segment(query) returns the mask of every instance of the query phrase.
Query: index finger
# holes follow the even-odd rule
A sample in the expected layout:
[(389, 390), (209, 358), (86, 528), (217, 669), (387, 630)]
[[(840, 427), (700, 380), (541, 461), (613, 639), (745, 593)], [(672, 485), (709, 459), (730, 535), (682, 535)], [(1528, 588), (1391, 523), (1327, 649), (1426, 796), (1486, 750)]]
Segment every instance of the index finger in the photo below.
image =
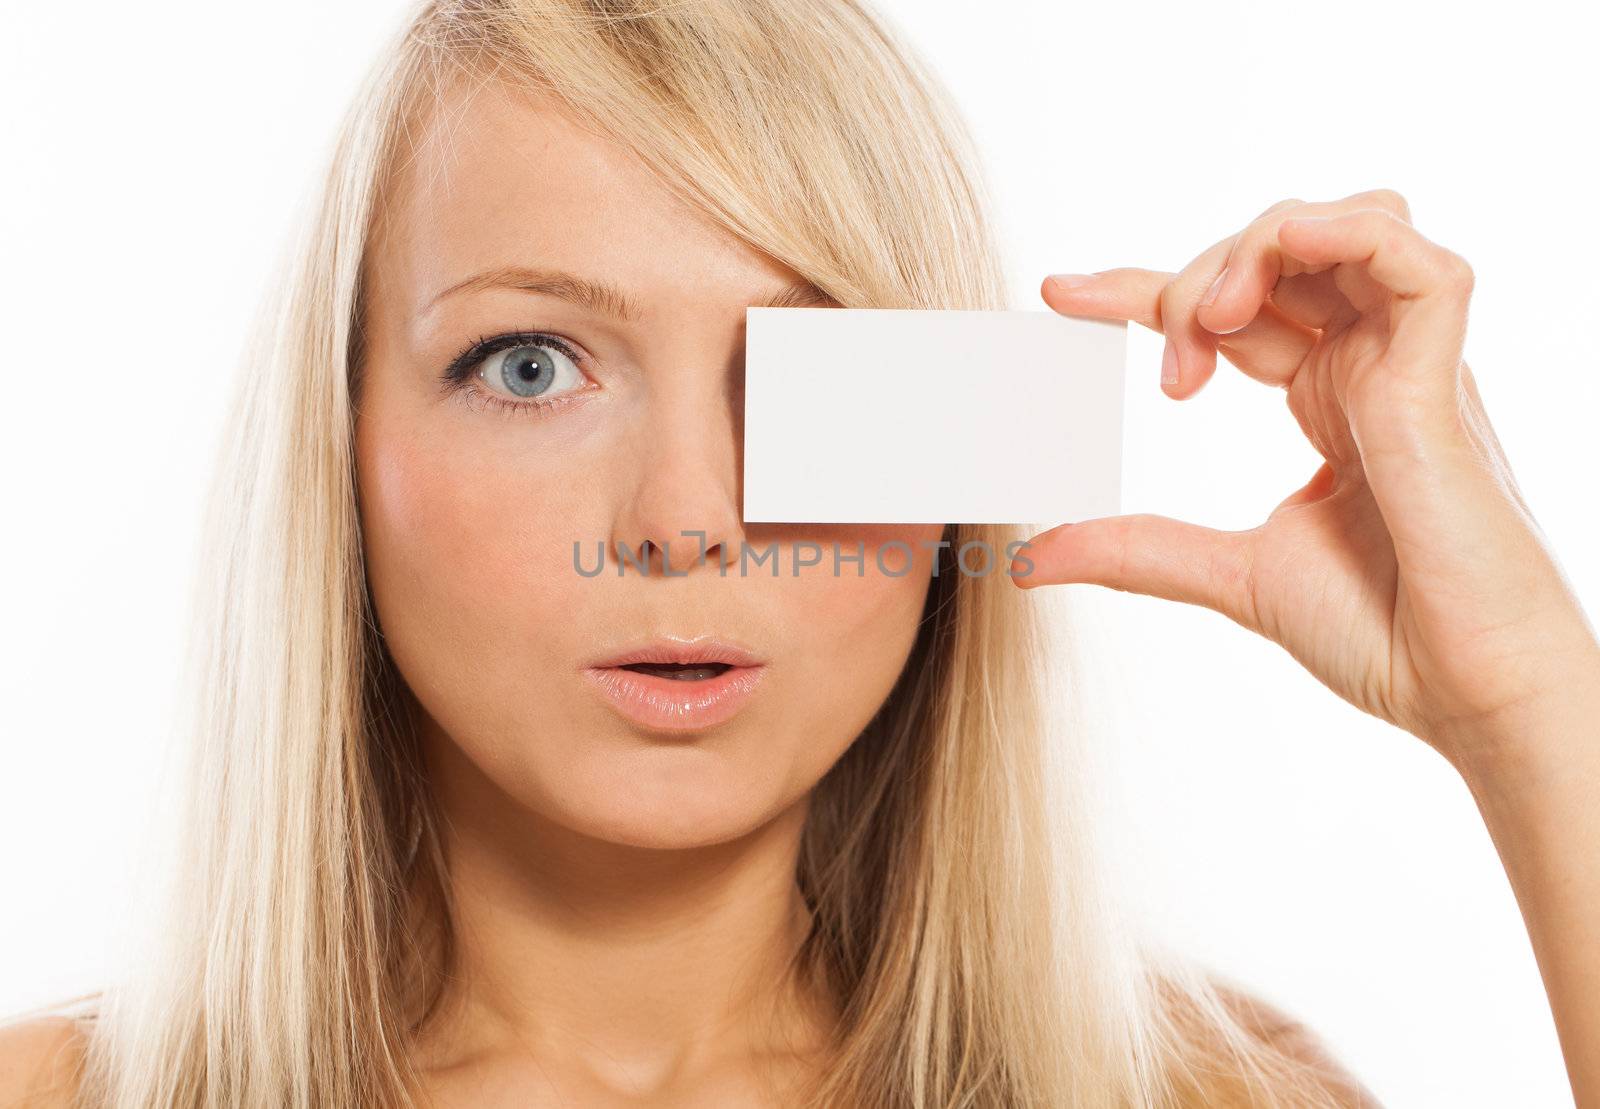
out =
[(1125, 320), (1137, 323), (1159, 333), (1163, 331), (1161, 311), (1161, 293), (1176, 275), (1168, 272), (1129, 267), (1122, 267), (1084, 275), (1085, 280), (1070, 284), (1063, 282), (1059, 274), (1046, 279), (1041, 293), (1054, 308), (1058, 298), (1049, 295), (1053, 289), (1070, 295), (1071, 309), (1055, 308), (1065, 314), (1108, 320)]

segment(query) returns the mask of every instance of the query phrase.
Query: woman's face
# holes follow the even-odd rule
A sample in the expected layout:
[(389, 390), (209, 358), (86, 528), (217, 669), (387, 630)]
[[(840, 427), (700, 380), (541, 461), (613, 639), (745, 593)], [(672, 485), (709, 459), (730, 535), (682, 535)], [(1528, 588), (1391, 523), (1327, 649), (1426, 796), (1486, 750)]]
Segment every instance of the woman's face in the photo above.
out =
[[(691, 846), (727, 840), (772, 819), (803, 798), (863, 728), (891, 690), (915, 638), (941, 526), (746, 526), (741, 520), (744, 311), (804, 281), (678, 203), (627, 149), (585, 132), (541, 102), (488, 86), (457, 113), (436, 114), (385, 197), (386, 220), (368, 258), (367, 354), (357, 419), (359, 491), (368, 575), (385, 640), (420, 709), (425, 741), (498, 795), (561, 825), (610, 841), (646, 846)], [(593, 666), (643, 642), (706, 637), (742, 645), (762, 664), (718, 678), (685, 681)], [(446, 370), (481, 337), (522, 336), (470, 359), (460, 383), (446, 384)], [(818, 350), (818, 388), (836, 388), (848, 404), (848, 382), (828, 382), (826, 350)], [(607, 297), (583, 297), (602, 284), (623, 297), (631, 313)], [(621, 565), (621, 544), (637, 559), (644, 539), (651, 562)], [(718, 690), (753, 680), (746, 697), (718, 698)], [(673, 576), (666, 576), (658, 546), (669, 541)], [(715, 703), (685, 719), (682, 703)]]

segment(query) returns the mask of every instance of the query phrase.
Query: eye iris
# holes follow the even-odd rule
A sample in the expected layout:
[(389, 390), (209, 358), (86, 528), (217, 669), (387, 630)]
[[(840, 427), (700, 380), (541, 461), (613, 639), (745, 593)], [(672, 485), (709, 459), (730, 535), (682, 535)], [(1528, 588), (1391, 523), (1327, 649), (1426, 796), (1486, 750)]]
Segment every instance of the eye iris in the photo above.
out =
[(555, 375), (555, 368), (550, 353), (538, 347), (524, 346), (509, 351), (502, 362), (501, 376), (506, 386), (519, 396), (534, 396), (548, 389)]

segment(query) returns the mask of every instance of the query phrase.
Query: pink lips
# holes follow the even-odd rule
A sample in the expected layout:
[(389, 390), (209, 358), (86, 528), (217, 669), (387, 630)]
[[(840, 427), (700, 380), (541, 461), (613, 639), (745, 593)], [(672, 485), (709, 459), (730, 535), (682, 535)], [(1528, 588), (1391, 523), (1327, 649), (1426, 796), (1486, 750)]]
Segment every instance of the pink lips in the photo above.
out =
[[(724, 640), (706, 636), (690, 639), (662, 638), (643, 642), (585, 666), (582, 671), (614, 709), (642, 727), (663, 731), (682, 732), (712, 727), (731, 718), (749, 701), (765, 673), (765, 663), (746, 648)], [(704, 667), (717, 672), (691, 678), (678, 678), (623, 668), (631, 664), (677, 664), (681, 667)]]

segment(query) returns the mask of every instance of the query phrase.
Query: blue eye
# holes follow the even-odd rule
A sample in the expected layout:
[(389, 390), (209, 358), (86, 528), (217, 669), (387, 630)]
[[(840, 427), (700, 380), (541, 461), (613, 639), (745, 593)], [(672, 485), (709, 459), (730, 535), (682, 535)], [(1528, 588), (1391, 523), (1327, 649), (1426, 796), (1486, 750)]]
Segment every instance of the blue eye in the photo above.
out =
[(440, 385), (474, 407), (492, 407), (508, 413), (547, 414), (597, 387), (580, 368), (580, 356), (565, 341), (545, 333), (513, 333), (479, 339), (452, 361), (441, 375)]
[(514, 396), (525, 398), (546, 396), (553, 392), (559, 393), (582, 383), (584, 379), (574, 360), (552, 344), (527, 343), (489, 354), (477, 375), (495, 388), (504, 388)]

